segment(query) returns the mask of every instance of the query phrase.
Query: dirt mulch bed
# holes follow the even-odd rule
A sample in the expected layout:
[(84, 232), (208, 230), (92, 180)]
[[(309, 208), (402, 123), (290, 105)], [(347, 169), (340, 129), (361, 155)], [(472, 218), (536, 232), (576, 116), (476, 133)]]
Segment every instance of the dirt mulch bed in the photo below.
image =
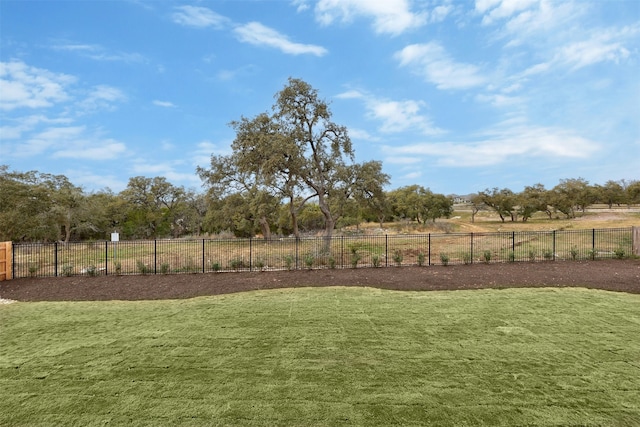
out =
[(530, 287), (582, 287), (640, 294), (640, 260), (600, 260), (596, 261), (515, 263), (417, 267), (413, 266), (374, 268), (312, 270), (162, 275), (135, 275), (121, 276), (33, 278), (0, 282), (0, 298), (23, 301), (137, 300), (178, 299), (255, 290), (312, 286), (366, 286), (386, 289), (419, 291), (493, 288)]

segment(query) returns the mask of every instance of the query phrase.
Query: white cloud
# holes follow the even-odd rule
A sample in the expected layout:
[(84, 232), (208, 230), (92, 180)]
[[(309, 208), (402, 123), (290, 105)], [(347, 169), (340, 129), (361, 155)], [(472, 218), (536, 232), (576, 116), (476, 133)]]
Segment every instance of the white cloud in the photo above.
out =
[(166, 178), (167, 180), (175, 185), (186, 185), (188, 186), (201, 185), (201, 181), (192, 169), (187, 172), (182, 172), (178, 170), (181, 166), (179, 162), (157, 162), (149, 163), (138, 161), (132, 164), (131, 170), (133, 175), (154, 176), (160, 176)]
[(522, 98), (513, 96), (509, 96), (501, 94), (478, 94), (475, 99), (479, 102), (489, 104), (493, 106), (498, 108), (507, 107), (511, 107), (515, 105), (521, 104), (523, 102)]
[(621, 60), (625, 59), (630, 55), (630, 51), (623, 45), (624, 38), (640, 33), (640, 24), (633, 27), (626, 27), (619, 30), (614, 30), (594, 31), (592, 35), (586, 40), (573, 42), (561, 47), (555, 55), (554, 62), (565, 64), (574, 70), (600, 62), (612, 62), (617, 63)]
[(165, 108), (172, 108), (176, 106), (172, 103), (173, 102), (167, 101), (154, 100), (153, 103), (154, 105)]
[(53, 158), (68, 158), (89, 160), (98, 161), (108, 160), (118, 158), (127, 151), (125, 144), (112, 139), (103, 139), (98, 141), (92, 140), (79, 140), (71, 141), (70, 147), (58, 150), (53, 153)]
[(416, 13), (411, 11), (409, 1), (405, 0), (386, 0), (382, 1), (368, 0), (319, 0), (315, 8), (316, 19), (323, 25), (329, 25), (338, 20), (347, 23), (351, 22), (355, 16), (365, 16), (373, 18), (373, 26), (376, 33), (385, 33), (394, 35), (398, 35), (409, 29), (421, 26), (425, 24), (427, 18), (425, 13)]
[(410, 172), (400, 177), (401, 180), (408, 181), (416, 181), (420, 178), (422, 177), (422, 172), (414, 171), (415, 172)]
[(433, 143), (421, 143), (395, 147), (388, 146), (383, 149), (392, 156), (407, 157), (426, 156), (435, 157), (439, 165), (467, 167), (476, 167), (498, 165), (516, 158), (523, 159), (539, 158), (554, 159), (581, 159), (588, 158), (600, 150), (600, 144), (580, 136), (571, 131), (566, 129), (507, 124), (505, 128), (498, 127), (488, 131), (474, 142), (464, 143), (446, 141)]
[(381, 122), (379, 131), (386, 133), (394, 133), (403, 132), (409, 130), (416, 130), (425, 135), (436, 135), (444, 132), (435, 126), (430, 118), (424, 114), (420, 114), (421, 109), (426, 105), (423, 101), (409, 100), (390, 100), (377, 98), (369, 94), (355, 90), (350, 90), (337, 96), (337, 98), (344, 99), (360, 99), (364, 102), (368, 118)]
[(98, 131), (88, 132), (85, 126), (67, 126), (63, 127), (50, 127), (27, 138), (25, 142), (14, 145), (14, 157), (28, 157), (43, 154), (47, 154), (54, 158), (67, 158), (84, 159), (100, 161), (119, 157), (126, 152), (126, 145), (113, 139), (104, 138)]
[(176, 148), (176, 147), (174, 144), (167, 140), (163, 140), (160, 145), (162, 150), (166, 151), (170, 151)]
[(296, 7), (297, 11), (298, 12), (302, 12), (309, 9), (310, 6), (308, 4), (306, 0), (292, 0), (292, 5)]
[(351, 139), (363, 140), (368, 141), (378, 141), (381, 139), (379, 138), (374, 136), (365, 130), (357, 128), (351, 127), (349, 127), (348, 132), (349, 135)]
[(52, 119), (42, 115), (33, 115), (29, 116), (26, 116), (13, 119), (4, 119), (5, 123), (10, 122), (14, 124), (10, 125), (0, 126), (0, 140), (20, 139), (23, 133), (29, 132), (33, 130), (42, 123), (49, 124), (68, 124), (73, 121), (69, 118), (56, 118)]
[(485, 14), (483, 18), (483, 24), (487, 25), (492, 23), (497, 20), (508, 18), (530, 8), (530, 7), (539, 3), (539, 0), (476, 0), (476, 11)]
[(71, 141), (78, 140), (86, 129), (82, 126), (68, 126), (66, 127), (51, 127), (32, 136), (23, 143), (18, 145), (16, 152), (17, 155), (26, 157), (41, 154), (67, 145)]
[(234, 69), (220, 69), (216, 74), (216, 79), (223, 81), (229, 81), (240, 77), (244, 77), (254, 75), (257, 69), (255, 65), (251, 64), (248, 64), (241, 67)]
[(337, 95), (336, 98), (343, 99), (361, 99), (365, 97), (365, 94), (357, 90), (349, 90), (347, 91)]
[(457, 62), (453, 60), (441, 45), (435, 42), (431, 42), (423, 44), (412, 44), (395, 53), (394, 57), (399, 61), (401, 66), (410, 66), (417, 74), (421, 75), (429, 82), (435, 84), (438, 89), (467, 89), (485, 84), (488, 80), (481, 73), (480, 68), (474, 65)]
[(559, 68), (568, 69), (573, 71), (602, 62), (612, 62), (617, 64), (631, 56), (631, 51), (624, 45), (640, 33), (640, 24), (616, 29), (592, 29), (586, 33), (575, 35), (573, 40), (566, 41), (558, 46), (553, 46), (547, 54), (549, 58), (547, 62), (541, 62), (531, 66), (520, 74), (523, 78), (534, 75), (551, 72)]
[(494, 35), (498, 39), (507, 39), (505, 47), (518, 47), (524, 45), (532, 46), (543, 54), (545, 50), (553, 50), (565, 44), (572, 39), (580, 38), (585, 28), (581, 18), (588, 14), (593, 4), (571, 0), (560, 1), (536, 0), (476, 0), (476, 11), (482, 15), (482, 23), (486, 26), (492, 26), (496, 29)]
[(236, 27), (234, 31), (239, 41), (255, 45), (275, 48), (287, 54), (297, 55), (304, 54), (310, 54), (318, 56), (323, 56), (329, 52), (323, 47), (315, 45), (295, 43), (289, 40), (288, 37), (271, 28), (265, 26), (257, 22), (252, 22)]
[(184, 5), (174, 8), (177, 10), (172, 16), (174, 22), (182, 25), (199, 28), (214, 27), (212, 28), (221, 29), (229, 23), (229, 19), (205, 7), (193, 6)]
[(51, 47), (53, 50), (60, 51), (72, 52), (84, 57), (98, 61), (106, 61), (119, 62), (134, 63), (145, 62), (146, 60), (144, 56), (138, 53), (120, 52), (112, 52), (100, 45), (94, 44), (86, 44), (63, 41), (54, 43)]
[(197, 148), (192, 152), (192, 163), (194, 166), (209, 167), (212, 154), (221, 155), (227, 155), (231, 153), (231, 145), (232, 141), (224, 142), (220, 144), (215, 144), (209, 141), (203, 141), (197, 144)]
[(125, 189), (127, 184), (127, 181), (113, 174), (96, 174), (94, 169), (81, 169), (75, 168), (64, 173), (75, 185), (78, 185), (91, 192), (94, 191), (103, 190), (107, 188), (115, 192), (119, 192)]
[(411, 100), (397, 101), (387, 101), (377, 100), (368, 103), (370, 114), (373, 118), (382, 121), (381, 131), (387, 133), (400, 132), (415, 128), (427, 134), (435, 134), (440, 133), (432, 124), (430, 120), (425, 116), (419, 114), (420, 109), (425, 105), (424, 102)]
[[(410, 165), (418, 163), (422, 163), (423, 159), (419, 157), (413, 156), (403, 156), (391, 155), (385, 158), (385, 163), (403, 165)], [(388, 149), (390, 147), (387, 147), (387, 151)]]
[(447, 16), (454, 10), (453, 6), (449, 5), (439, 5), (432, 10), (430, 16), (430, 22), (435, 23), (444, 21)]
[(0, 110), (13, 110), (19, 108), (39, 108), (50, 107), (56, 103), (63, 102), (69, 99), (68, 86), (76, 82), (74, 77), (64, 74), (58, 74), (42, 69), (30, 66), (20, 61), (0, 62)]
[(80, 108), (77, 114), (90, 113), (99, 110), (113, 110), (114, 106), (113, 104), (117, 102), (122, 102), (126, 101), (127, 97), (120, 89), (106, 85), (99, 85), (92, 88), (85, 99), (78, 104)]

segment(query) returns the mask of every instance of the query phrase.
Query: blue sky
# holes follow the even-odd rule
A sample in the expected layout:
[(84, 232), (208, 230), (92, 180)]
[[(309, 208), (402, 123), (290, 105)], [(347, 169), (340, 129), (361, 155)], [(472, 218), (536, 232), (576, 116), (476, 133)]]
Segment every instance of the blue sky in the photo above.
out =
[(640, 0), (552, 1), (542, 0), (412, 1), (408, 0), (178, 1), (143, 0), (69, 1), (0, 0), (0, 163), (19, 171), (33, 170), (63, 175), (89, 192), (107, 187), (120, 192), (131, 176), (165, 176), (172, 184), (201, 189), (195, 166), (207, 166), (211, 154), (228, 154), (235, 135), (228, 122), (268, 111), (290, 76), (310, 83), (330, 103), (334, 122), (348, 127), (358, 161), (379, 160), (392, 179), (388, 190), (415, 183), (444, 194), (464, 194), (495, 187), (517, 190), (540, 182), (550, 189), (562, 179), (582, 177), (593, 184), (622, 179), (640, 179)]

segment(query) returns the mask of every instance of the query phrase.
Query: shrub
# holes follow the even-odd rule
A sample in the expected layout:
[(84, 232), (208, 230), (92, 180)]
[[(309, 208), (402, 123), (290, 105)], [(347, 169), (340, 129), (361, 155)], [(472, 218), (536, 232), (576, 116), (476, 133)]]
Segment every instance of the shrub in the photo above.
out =
[(92, 277), (96, 277), (98, 274), (98, 270), (95, 265), (91, 265), (86, 268), (86, 270), (87, 274)]
[(471, 262), (471, 254), (469, 253), (463, 253), (462, 257), (464, 265), (469, 265)]
[(483, 258), (485, 263), (489, 263), (492, 257), (492, 254), (490, 250), (485, 250), (483, 253)]
[(304, 262), (307, 268), (310, 269), (312, 268), (315, 260), (315, 258), (313, 254), (309, 253), (304, 258)]
[(115, 267), (116, 275), (121, 275), (122, 271), (122, 265), (119, 261), (115, 263)]
[(417, 259), (418, 266), (423, 266), (425, 262), (425, 255), (421, 250), (418, 254)]
[(530, 249), (528, 254), (529, 256), (529, 260), (530, 262), (534, 262), (536, 259), (536, 251), (532, 249)]
[(598, 254), (598, 251), (596, 249), (590, 249), (588, 253), (590, 259), (595, 260)]
[(554, 255), (552, 250), (548, 249), (545, 249), (543, 252), (543, 258), (546, 260), (552, 260)]
[(514, 251), (509, 251), (508, 256), (508, 261), (511, 262), (515, 262), (515, 255)]
[(214, 263), (211, 263), (211, 270), (215, 272), (219, 272), (221, 270), (221, 266), (220, 263), (216, 262), (212, 262)]
[(331, 269), (335, 269), (336, 267), (336, 261), (334, 257), (332, 256), (330, 256), (328, 260), (329, 264), (329, 268)]
[(445, 253), (440, 253), (440, 258), (442, 265), (447, 266), (449, 262), (449, 256)]
[(378, 254), (374, 254), (373, 256), (372, 254), (372, 263), (375, 268), (380, 267), (381, 261), (380, 257)]
[(266, 265), (263, 259), (257, 259), (255, 264), (259, 271), (264, 271), (264, 269)]
[(361, 256), (356, 250), (351, 252), (351, 264), (352, 268), (357, 268), (357, 265), (361, 258)]
[(168, 274), (168, 273), (170, 269), (170, 265), (167, 263), (162, 263), (160, 267), (160, 270), (161, 274)]
[(148, 265), (143, 262), (144, 261), (138, 260), (136, 262), (137, 269), (140, 274), (145, 275), (150, 273), (151, 271)]
[(73, 272), (73, 266), (67, 264), (62, 267), (62, 273), (63, 275), (68, 277), (72, 276)]
[(287, 271), (291, 271), (293, 269), (294, 259), (292, 255), (288, 255), (284, 257), (285, 264)]
[[(193, 257), (189, 257), (187, 260), (186, 264), (182, 269), (183, 271), (188, 272), (195, 273), (199, 271), (200, 269), (196, 264)], [(167, 270), (168, 272), (168, 268), (167, 266)]]
[(403, 255), (401, 250), (399, 249), (394, 250), (393, 259), (397, 265), (398, 266), (400, 266), (403, 260)]
[(579, 253), (577, 246), (574, 245), (570, 250), (571, 259), (575, 261), (576, 260)]
[(29, 276), (31, 277), (35, 277), (37, 273), (38, 269), (38, 266), (34, 264), (30, 264), (28, 267)]
[(244, 267), (244, 262), (242, 258), (235, 258), (231, 260), (229, 265), (233, 270), (237, 271), (242, 268)]
[(621, 259), (625, 258), (626, 253), (624, 249), (620, 248), (614, 250), (614, 254), (617, 259)]

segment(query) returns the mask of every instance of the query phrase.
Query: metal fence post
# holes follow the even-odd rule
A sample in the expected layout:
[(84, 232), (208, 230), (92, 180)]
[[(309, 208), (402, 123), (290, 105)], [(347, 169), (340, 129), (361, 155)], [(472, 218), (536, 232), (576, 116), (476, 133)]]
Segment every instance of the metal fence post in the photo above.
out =
[(202, 272), (205, 273), (205, 239), (202, 239)]
[(157, 274), (157, 239), (154, 239), (154, 274)]
[(249, 237), (249, 270), (251, 273), (253, 264), (252, 259), (252, 237)]
[(470, 264), (473, 264), (473, 240), (474, 234), (472, 231), (470, 234)]
[(388, 234), (385, 234), (385, 267), (388, 267)]
[(57, 246), (58, 244), (57, 240), (54, 244), (54, 276), (57, 277), (58, 275), (58, 248)]
[(556, 258), (556, 230), (553, 230), (552, 248), (553, 254), (553, 259), (555, 262)]
[(105, 275), (108, 275), (108, 241), (105, 240)]
[(428, 236), (428, 264), (430, 267), (431, 263), (431, 233), (429, 233)]

